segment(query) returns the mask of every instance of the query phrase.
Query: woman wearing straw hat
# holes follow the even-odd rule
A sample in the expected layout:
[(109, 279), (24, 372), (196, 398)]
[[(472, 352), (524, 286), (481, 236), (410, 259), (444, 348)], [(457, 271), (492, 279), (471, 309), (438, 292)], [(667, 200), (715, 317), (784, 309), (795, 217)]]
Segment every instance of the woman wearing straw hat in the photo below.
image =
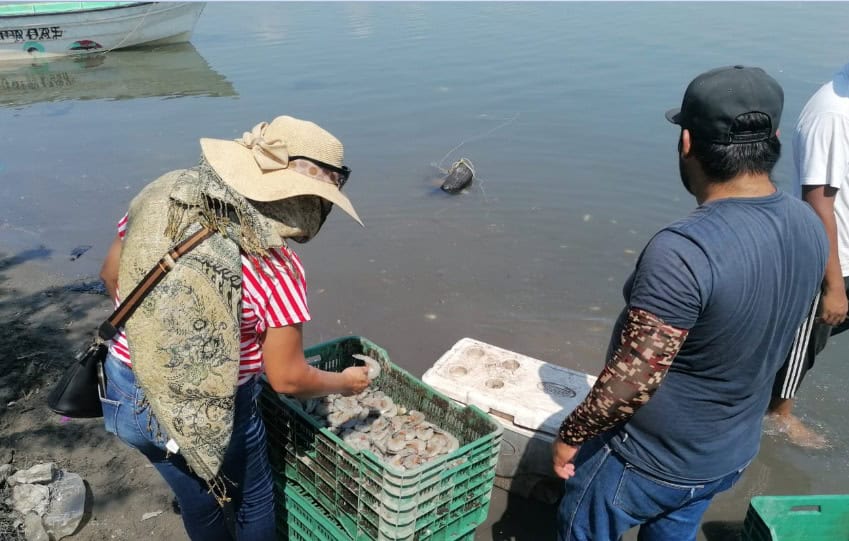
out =
[(309, 319), (304, 272), (297, 255), (288, 247), (287, 238), (303, 243), (316, 235), (334, 204), (362, 224), (347, 197), (340, 192), (351, 171), (343, 165), (343, 146), (334, 136), (313, 123), (284, 116), (262, 123), (236, 141), (201, 139), (202, 155), (197, 167), (168, 173), (148, 185), (133, 199), (100, 273), (111, 295), (120, 303), (120, 291), (130, 291), (171, 247), (205, 227), (216, 232), (180, 260), (143, 301), (111, 345), (105, 368), (107, 387), (103, 406), (106, 429), (145, 455), (174, 490), (188, 535), (193, 539), (275, 539), (272, 482), (266, 452), (265, 430), (256, 408), (257, 376), (263, 370), (275, 391), (303, 397), (360, 392), (368, 386), (366, 367), (351, 367), (340, 373), (323, 372), (308, 365), (304, 359), (301, 324)]

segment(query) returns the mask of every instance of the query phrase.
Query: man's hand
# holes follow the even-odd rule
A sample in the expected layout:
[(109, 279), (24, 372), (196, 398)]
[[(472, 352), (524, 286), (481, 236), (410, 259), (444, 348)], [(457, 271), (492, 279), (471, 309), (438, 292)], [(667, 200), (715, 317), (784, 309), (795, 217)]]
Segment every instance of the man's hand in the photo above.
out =
[(828, 325), (836, 326), (846, 320), (848, 306), (839, 253), (838, 231), (834, 205), (838, 189), (825, 183), (821, 185), (808, 185), (802, 186), (802, 199), (809, 204), (822, 221), (829, 240), (829, 251), (823, 283), (823, 292), (820, 301), (820, 313), (819, 320)]
[(849, 310), (849, 301), (842, 283), (839, 287), (831, 288), (826, 288), (821, 297), (821, 304), (822, 308), (820, 317), (821, 321), (829, 325), (834, 326), (840, 325), (846, 318)]
[(573, 447), (556, 438), (553, 444), (552, 455), (553, 453), (553, 469), (556, 475), (563, 479), (568, 479), (575, 475), (575, 467), (573, 461), (579, 449), (578, 447)]

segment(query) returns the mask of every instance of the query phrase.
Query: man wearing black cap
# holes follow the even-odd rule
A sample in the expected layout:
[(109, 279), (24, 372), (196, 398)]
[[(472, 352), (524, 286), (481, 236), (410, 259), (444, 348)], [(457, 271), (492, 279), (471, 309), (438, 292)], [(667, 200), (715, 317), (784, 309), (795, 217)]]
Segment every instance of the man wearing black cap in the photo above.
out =
[(559, 540), (618, 540), (628, 529), (640, 525), (640, 541), (695, 540), (701, 518), (714, 495), (731, 487), (758, 451), (762, 424), (776, 374), (818, 288), (828, 254), (828, 241), (821, 222), (805, 203), (776, 189), (769, 176), (781, 153), (777, 134), (784, 94), (778, 83), (761, 69), (735, 66), (710, 70), (692, 81), (685, 92), (681, 109), (667, 113), (667, 119), (681, 127), (678, 146), (680, 180), (700, 205), (688, 216), (660, 230), (645, 247), (624, 289), (626, 305), (612, 335), (606, 366), (587, 398), (564, 420), (553, 450), (554, 471), (566, 480), (566, 493), (559, 507)]

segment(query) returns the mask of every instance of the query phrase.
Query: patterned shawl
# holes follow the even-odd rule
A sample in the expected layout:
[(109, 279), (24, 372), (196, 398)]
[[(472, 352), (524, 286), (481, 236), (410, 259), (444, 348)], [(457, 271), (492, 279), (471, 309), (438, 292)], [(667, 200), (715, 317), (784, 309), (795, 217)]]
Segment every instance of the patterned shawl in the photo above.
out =
[[(131, 202), (118, 275), (120, 291), (130, 291), (169, 248), (206, 225), (217, 232), (181, 259), (173, 270), (151, 291), (125, 325), (135, 376), (164, 434), (163, 439), (174, 439), (190, 468), (205, 480), (222, 505), (226, 498), (226, 487), (218, 475), (232, 433), (240, 354), (240, 327), (242, 272), (240, 249), (249, 255), (265, 256), (270, 248), (282, 248), (287, 254), (286, 238), (312, 238), (321, 226), (321, 201), (316, 197), (302, 197), (260, 204), (248, 200), (229, 188), (203, 159), (194, 169), (170, 172), (149, 184)], [(297, 268), (288, 261), (289, 275), (296, 278)]]

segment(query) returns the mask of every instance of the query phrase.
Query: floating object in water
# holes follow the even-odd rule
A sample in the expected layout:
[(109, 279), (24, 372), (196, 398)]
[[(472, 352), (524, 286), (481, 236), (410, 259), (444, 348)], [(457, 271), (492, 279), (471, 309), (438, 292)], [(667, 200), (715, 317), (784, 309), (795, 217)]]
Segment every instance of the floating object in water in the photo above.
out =
[(447, 193), (454, 194), (458, 193), (470, 185), (474, 177), (475, 173), (473, 165), (469, 160), (463, 158), (453, 164), (449, 170), (448, 174), (440, 188)]

